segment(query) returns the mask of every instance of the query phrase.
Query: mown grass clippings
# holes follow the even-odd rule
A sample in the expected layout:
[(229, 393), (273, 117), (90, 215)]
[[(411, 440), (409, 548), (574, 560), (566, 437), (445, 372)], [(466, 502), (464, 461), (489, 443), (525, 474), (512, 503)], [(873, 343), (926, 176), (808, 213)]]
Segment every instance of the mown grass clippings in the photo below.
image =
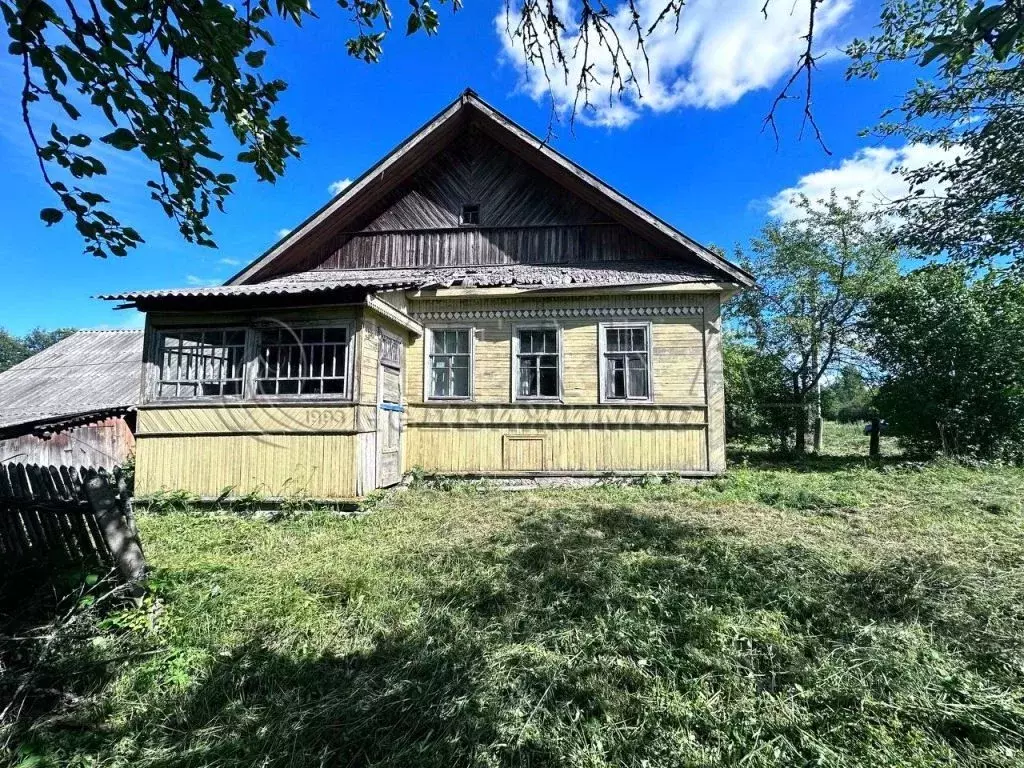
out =
[(1020, 765), (1024, 748), (1024, 472), (1014, 468), (887, 464), (749, 465), (697, 486), (675, 483), (505, 493), (486, 488), (418, 488), (377, 500), (371, 515), (348, 519), (316, 511), (274, 523), (225, 515), (196, 516), (174, 511), (140, 517), (139, 524), (156, 577), (148, 630), (96, 629), (106, 677), (87, 686), (65, 681), (77, 700), (60, 719), (36, 718), (17, 723), (11, 755), (39, 757), (42, 765), (156, 766), (571, 766), (808, 765), (845, 766)]

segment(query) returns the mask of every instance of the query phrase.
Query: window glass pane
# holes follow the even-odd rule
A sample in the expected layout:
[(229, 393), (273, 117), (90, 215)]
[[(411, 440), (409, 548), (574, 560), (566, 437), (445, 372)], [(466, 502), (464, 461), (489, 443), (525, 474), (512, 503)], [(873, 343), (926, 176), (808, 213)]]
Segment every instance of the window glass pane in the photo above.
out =
[(434, 367), (432, 371), (432, 383), (431, 394), (435, 397), (446, 397), (449, 393), (449, 383), (450, 379), (447, 367), (443, 361), (435, 360)]
[(648, 384), (647, 360), (646, 355), (631, 355), (627, 358), (628, 364), (628, 373), (629, 377), (628, 386), (628, 392), (631, 397), (649, 397)]
[(159, 379), (156, 388), (158, 397), (179, 398), (206, 396), (241, 395), (244, 355), (245, 331), (238, 329), (199, 330), (166, 331), (160, 333), (159, 344), (161, 349)]
[(558, 385), (557, 368), (541, 368), (539, 374), (539, 395), (545, 397), (554, 397), (558, 395)]
[(469, 367), (462, 367), (454, 368), (452, 372), (453, 379), (451, 396), (465, 397), (469, 397)]
[(622, 357), (611, 357), (607, 359), (606, 378), (606, 396), (620, 398), (625, 396), (625, 375), (623, 361)]
[(257, 390), (260, 394), (281, 395), (308, 395), (343, 394), (347, 392), (347, 374), (348, 334), (346, 328), (301, 328), (294, 332), (284, 329), (269, 329), (260, 333), (259, 362), (257, 369)]
[(538, 382), (537, 371), (533, 363), (533, 358), (526, 358), (520, 362), (520, 374), (519, 395), (526, 397), (538, 395)]
[(642, 351), (646, 349), (645, 335), (645, 329), (643, 328), (632, 329), (631, 351)]
[(454, 351), (460, 353), (469, 354), (469, 334), (468, 330), (453, 331), (456, 343), (456, 348)]

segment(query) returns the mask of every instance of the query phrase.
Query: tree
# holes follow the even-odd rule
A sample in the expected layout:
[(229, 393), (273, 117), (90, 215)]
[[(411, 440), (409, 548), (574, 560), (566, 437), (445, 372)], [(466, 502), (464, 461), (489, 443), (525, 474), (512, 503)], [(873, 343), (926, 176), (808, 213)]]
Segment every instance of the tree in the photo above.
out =
[(63, 327), (48, 331), (41, 328), (37, 327), (24, 336), (22, 341), (28, 353), (28, 356), (35, 354), (60, 341), (76, 332), (76, 328)]
[(875, 402), (897, 436), (911, 448), (954, 455), (1021, 460), (1024, 456), (1024, 282), (1018, 277), (993, 272), (977, 279), (967, 268), (955, 266), (929, 266), (892, 285), (874, 301), (865, 319), (872, 338), (871, 349), (884, 374)]
[(758, 278), (758, 282), (731, 302), (731, 316), (742, 339), (782, 361), (789, 377), (795, 446), (798, 451), (805, 451), (809, 408), (817, 413), (816, 435), (820, 435), (820, 386), (827, 373), (862, 360), (863, 342), (860, 325), (870, 301), (898, 275), (897, 255), (875, 225), (874, 218), (863, 210), (858, 199), (839, 200), (834, 192), (828, 201), (814, 202), (800, 199), (801, 219), (787, 223), (768, 223), (760, 237), (753, 240), (748, 251), (738, 253), (740, 261)]
[(846, 365), (841, 368), (837, 377), (822, 389), (822, 414), (825, 419), (847, 423), (866, 420), (872, 417), (874, 390), (868, 385), (867, 380), (858, 367), (853, 365)]
[(19, 338), (0, 328), (0, 372), (7, 370), (20, 362), (65, 338), (76, 331), (72, 328), (61, 328), (49, 331), (38, 328), (34, 329), (24, 336)]
[(927, 255), (943, 253), (973, 266), (1008, 257), (1018, 262), (1024, 257), (1024, 71), (1021, 66), (1024, 53), (1024, 5), (1018, 2), (971, 5), (953, 0), (887, 0), (882, 12), (880, 30), (875, 36), (854, 42), (847, 51), (853, 58), (849, 76), (877, 77), (881, 67), (888, 62), (911, 61), (936, 67), (934, 78), (919, 80), (898, 107), (886, 113), (876, 133), (940, 147), (947, 152), (922, 167), (900, 169), (911, 187), (908, 195), (891, 204), (901, 223), (895, 231), (900, 243)]
[(0, 372), (6, 370), (20, 362), (28, 356), (27, 351), (22, 341), (5, 330), (0, 328)]
[(786, 453), (790, 446), (790, 430), (792, 423), (788, 407), (791, 403), (790, 378), (782, 360), (774, 355), (763, 353), (752, 346), (727, 337), (723, 349), (723, 359), (725, 379), (725, 428), (727, 441), (734, 443), (749, 444), (765, 441)]
[[(221, 0), (67, 0), (52, 4), (46, 0), (0, 0), (11, 53), (20, 60), (21, 115), (44, 180), (55, 195), (55, 206), (41, 210), (42, 221), (51, 226), (71, 214), (90, 254), (122, 256), (143, 240), (139, 233), (110, 214), (109, 201), (90, 187), (89, 180), (107, 173), (96, 147), (140, 152), (153, 167), (153, 178), (146, 182), (152, 199), (175, 221), (185, 241), (214, 246), (207, 219), (213, 207), (221, 210), (237, 179), (215, 167), (225, 154), (213, 146), (214, 121), (219, 118), (240, 146), (236, 160), (252, 166), (259, 179), (272, 182), (283, 173), (287, 159), (297, 156), (302, 140), (293, 133), (286, 118), (275, 114), (278, 98), (287, 85), (279, 79), (264, 79), (260, 73), (273, 38), (270, 29), (275, 18), (298, 25), (315, 14), (307, 0), (247, 0), (237, 5)], [(367, 62), (378, 61), (393, 14), (386, 0), (336, 0), (352, 17), (356, 33), (345, 42), (349, 55)], [(429, 0), (411, 0), (405, 27), (408, 33), (437, 31), (438, 17)], [(61, 116), (45, 128), (38, 124), (37, 107), (45, 114), (53, 104)], [(83, 126), (97, 124), (108, 126), (98, 131)]]
[[(272, 182), (284, 173), (287, 161), (298, 156), (303, 141), (278, 111), (278, 100), (287, 83), (262, 76), (276, 23), (301, 25), (316, 15), (308, 0), (248, 0), (239, 4), (217, 0), (0, 0), (11, 54), (20, 61), (21, 115), (43, 179), (54, 195), (54, 205), (39, 212), (44, 223), (54, 225), (71, 216), (89, 254), (122, 256), (143, 241), (141, 233), (120, 221), (91, 181), (108, 172), (99, 155), (106, 150), (140, 153), (153, 170), (147, 183), (152, 200), (174, 221), (185, 241), (215, 246), (207, 220), (213, 209), (222, 210), (237, 181), (221, 164), (228, 152), (253, 169), (260, 180)], [(578, 8), (536, 0), (505, 0), (507, 32), (528, 63), (549, 78), (563, 77), (577, 88), (571, 117), (591, 106), (595, 91), (607, 88), (609, 100), (629, 91), (642, 98), (641, 85), (649, 72), (645, 41), (675, 31), (685, 3), (671, 0), (647, 8), (626, 0), (615, 6), (584, 0)], [(368, 64), (379, 61), (397, 10), (386, 0), (335, 0), (355, 27), (345, 43), (346, 53)], [(811, 74), (815, 66), (814, 20), (821, 0), (807, 0), (807, 46), (794, 63), (794, 72), (772, 105), (765, 123), (775, 129), (775, 111), (806, 76), (803, 92), (805, 122), (814, 123), (811, 105)], [(402, 26), (407, 34), (436, 34), (441, 20), (431, 0), (411, 0)], [(217, 125), (226, 125), (238, 146), (230, 147), (214, 140)], [(769, 14), (770, 0), (749, 12)], [(455, 11), (462, 0), (450, 0)]]

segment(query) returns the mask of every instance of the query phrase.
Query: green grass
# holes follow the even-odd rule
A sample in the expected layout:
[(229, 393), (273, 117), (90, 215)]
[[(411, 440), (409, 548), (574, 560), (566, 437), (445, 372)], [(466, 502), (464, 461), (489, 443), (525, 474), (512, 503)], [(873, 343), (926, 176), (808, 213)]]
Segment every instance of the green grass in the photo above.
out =
[(179, 513), (143, 517), (138, 521), (155, 574), (155, 599), (144, 609), (116, 614), (82, 647), (78, 665), (95, 671), (64, 680), (75, 702), (23, 718), (13, 743), (45, 764), (96, 766), (353, 766), (1020, 765), (1024, 759), (1024, 479), (1022, 470), (891, 463), (876, 468), (859, 455), (830, 456), (790, 466), (747, 453), (727, 478), (707, 482), (513, 493), (459, 486), (455, 491), (414, 490), (385, 499), (366, 517), (351, 520), (315, 513), (276, 523)]

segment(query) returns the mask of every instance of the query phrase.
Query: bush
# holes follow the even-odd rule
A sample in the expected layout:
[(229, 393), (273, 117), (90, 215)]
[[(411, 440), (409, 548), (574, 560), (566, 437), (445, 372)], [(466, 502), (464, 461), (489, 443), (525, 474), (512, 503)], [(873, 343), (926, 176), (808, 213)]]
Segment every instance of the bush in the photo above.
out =
[(792, 433), (792, 394), (788, 385), (788, 374), (778, 356), (764, 353), (751, 346), (726, 339), (723, 351), (725, 382), (726, 416), (726, 437), (731, 442), (745, 444), (766, 442), (773, 443), (782, 450), (787, 450)]
[(1024, 282), (1015, 277), (994, 273), (978, 279), (960, 267), (938, 266), (916, 271), (878, 297), (869, 313), (868, 325), (873, 335), (873, 353), (885, 374), (875, 402), (892, 431), (909, 448), (956, 456), (1019, 461), (1024, 458)]

